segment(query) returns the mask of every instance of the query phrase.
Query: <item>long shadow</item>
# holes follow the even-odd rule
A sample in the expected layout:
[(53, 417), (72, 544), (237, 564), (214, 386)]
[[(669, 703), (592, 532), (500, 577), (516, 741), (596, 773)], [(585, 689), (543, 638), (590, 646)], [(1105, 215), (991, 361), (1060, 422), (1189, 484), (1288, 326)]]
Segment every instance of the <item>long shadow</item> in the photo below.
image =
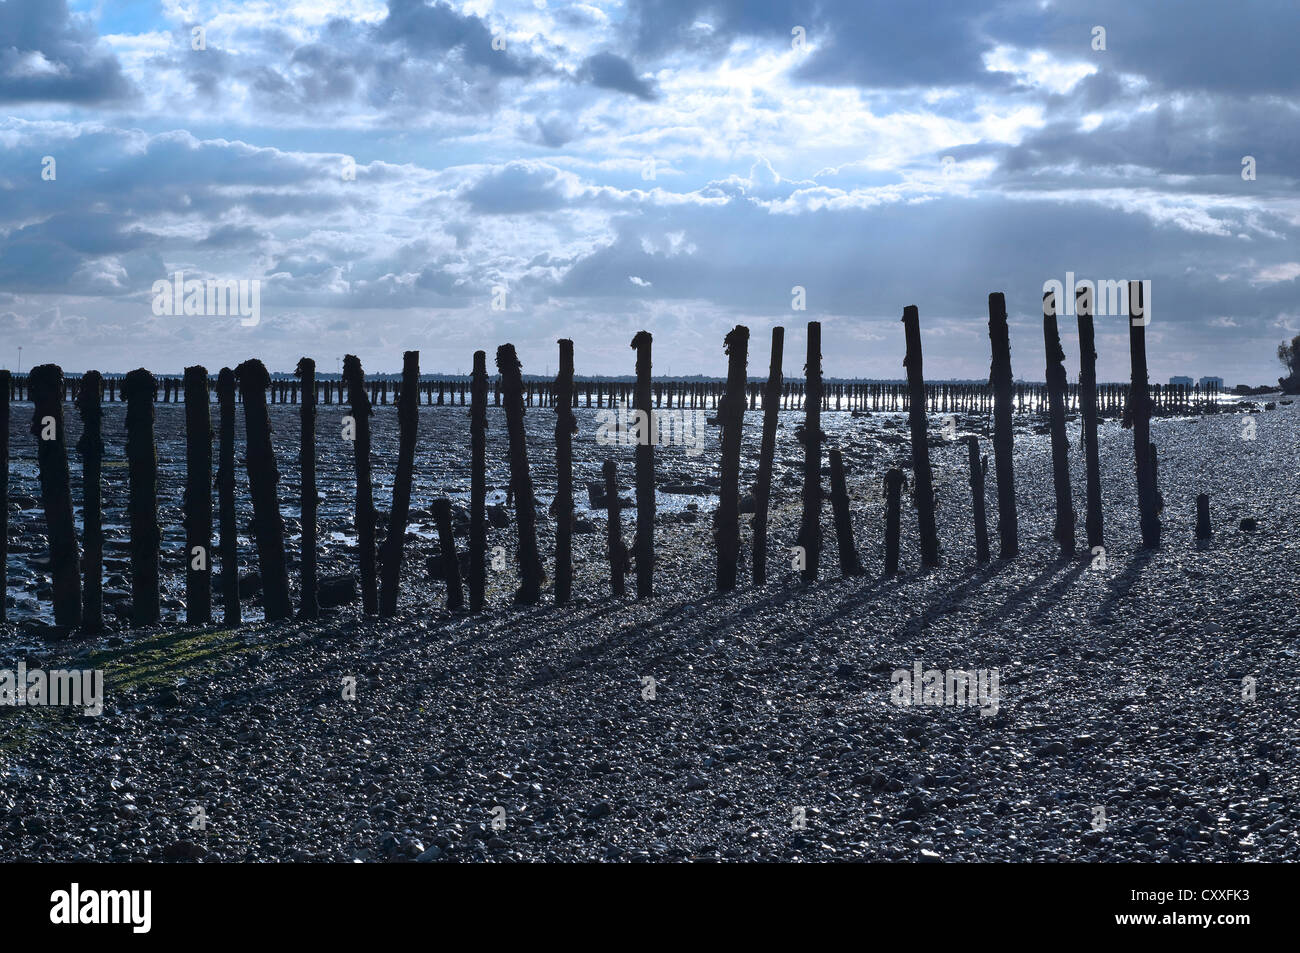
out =
[(1158, 552), (1148, 549), (1141, 549), (1129, 560), (1125, 570), (1110, 582), (1110, 594), (1094, 618), (1112, 621), (1112, 612), (1117, 605), (1127, 599), (1131, 590)]

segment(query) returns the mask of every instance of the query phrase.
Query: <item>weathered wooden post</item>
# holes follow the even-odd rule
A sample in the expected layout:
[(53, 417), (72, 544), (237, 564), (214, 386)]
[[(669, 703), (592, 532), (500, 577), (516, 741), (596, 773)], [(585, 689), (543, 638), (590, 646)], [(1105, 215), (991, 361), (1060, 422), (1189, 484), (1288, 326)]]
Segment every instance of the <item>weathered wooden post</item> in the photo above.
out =
[(607, 506), (607, 551), (610, 567), (611, 590), (615, 597), (623, 597), (626, 591), (625, 576), (629, 563), (629, 556), (622, 537), (621, 520), (621, 504), (617, 479), (617, 470), (615, 461), (606, 459), (602, 468)]
[(654, 555), (654, 527), (656, 508), (654, 464), (654, 448), (650, 432), (652, 407), (651, 386), (652, 354), (652, 335), (643, 329), (634, 336), (630, 346), (636, 351), (636, 382), (632, 409), (643, 412), (642, 426), (635, 452), (636, 466), (636, 500), (637, 516), (634, 549), (637, 577), (637, 599), (653, 597)]
[(1196, 527), (1196, 539), (1204, 540), (1212, 538), (1212, 531), (1210, 519), (1209, 498), (1208, 494), (1202, 493), (1197, 496), (1196, 503), (1197, 512)]
[(913, 466), (913, 490), (919, 523), (922, 564), (925, 568), (939, 565), (939, 547), (935, 517), (935, 501), (928, 443), (928, 431), (926, 409), (926, 391), (924, 383), (922, 349), (919, 326), (919, 310), (915, 305), (906, 306), (902, 320), (905, 326), (906, 354), (904, 365), (906, 369), (910, 395), (909, 421), (911, 433), (911, 451)]
[(1104, 535), (1099, 460), (1097, 387), (1095, 337), (1092, 296), (1089, 286), (1085, 285), (1077, 290), (1076, 309), (1081, 355), (1079, 386), (1085, 456), (1086, 480), (1086, 531), (1089, 549), (1104, 545)]
[(235, 503), (235, 375), (229, 367), (223, 367), (218, 375), (216, 387), (219, 410), (218, 495), (223, 613), (223, 620), (226, 625), (239, 626), (242, 620), (239, 579), (237, 525)]
[(975, 528), (975, 559), (979, 562), (986, 563), (989, 559), (989, 526), (984, 504), (984, 477), (989, 473), (989, 457), (980, 458), (980, 439), (972, 434), (966, 438), (966, 449), (970, 470), (970, 488), (971, 498), (974, 502)]
[(186, 423), (186, 450), (187, 478), (184, 502), (184, 524), (186, 532), (186, 584), (187, 622), (192, 625), (208, 625), (212, 622), (211, 601), (212, 477), (212, 432), (209, 402), (207, 369), (202, 366), (185, 367), (183, 379)]
[(417, 442), (419, 408), (418, 401), (419, 351), (405, 351), (403, 361), (403, 375), (401, 389), (397, 399), (397, 413), (399, 421), (399, 447), (398, 464), (392, 499), (392, 507), (382, 561), (382, 588), (379, 614), (383, 617), (390, 617), (396, 613), (403, 551), (411, 501), (414, 460)]
[(292, 618), (283, 524), (278, 501), (277, 486), (279, 478), (271, 437), (272, 431), (267, 404), (267, 387), (271, 384), (269, 375), (261, 360), (251, 359), (239, 365), (235, 371), (244, 407), (246, 434), (246, 464), (254, 516), (254, 538), (257, 550), (262, 584), (265, 617), (269, 622)]
[(1049, 428), (1052, 451), (1056, 520), (1054, 535), (1063, 558), (1072, 557), (1075, 543), (1075, 514), (1073, 509), (1069, 469), (1069, 444), (1066, 432), (1066, 411), (1065, 402), (1067, 379), (1064, 363), (1065, 357), (1060, 340), (1055, 293), (1050, 291), (1043, 294), (1043, 327), (1046, 357), (1046, 378), (1049, 412)]
[(150, 625), (159, 621), (161, 613), (159, 567), (159, 550), (161, 535), (157, 514), (157, 458), (154, 432), (156, 380), (148, 370), (141, 368), (128, 373), (122, 381), (122, 394), (127, 403), (126, 421), (129, 480), (129, 507), (131, 538), (133, 621), (136, 625)]
[(747, 327), (737, 325), (726, 335), (724, 349), (728, 357), (728, 373), (725, 393), (718, 414), (721, 430), (721, 476), (720, 499), (715, 530), (717, 553), (716, 586), (721, 592), (736, 588), (740, 545), (739, 516), (739, 489), (740, 459), (745, 401), (745, 389), (749, 332)]
[(809, 583), (817, 581), (822, 540), (820, 521), (822, 494), (820, 479), (820, 453), (823, 436), (820, 426), (823, 385), (822, 381), (821, 328), (820, 322), (810, 321), (807, 326), (807, 343), (805, 373), (804, 425), (802, 438), (804, 447), (804, 476), (802, 492), (802, 513), (797, 545), (801, 548), (804, 565), (802, 576), (804, 581)]
[(863, 575), (865, 571), (861, 564), (853, 538), (852, 524), (841, 452), (837, 447), (829, 450), (832, 505), (837, 536), (841, 574), (846, 577)]
[(10, 403), (11, 383), (11, 373), (7, 370), (0, 370), (0, 623), (7, 622), (7, 569), (8, 547), (8, 511)]
[(316, 427), (317, 405), (316, 368), (314, 360), (303, 356), (296, 365), (295, 373), (301, 382), (302, 400), (300, 408), (300, 446), (299, 450), (301, 533), (301, 557), (299, 617), (306, 620), (319, 618), (317, 549), (318, 543), (318, 499), (316, 475)]
[(898, 572), (900, 541), (900, 525), (901, 491), (906, 481), (902, 470), (895, 467), (887, 471), (885, 478), (886, 500), (885, 557), (885, 575), (893, 575)]
[(768, 381), (763, 392), (763, 423), (758, 474), (754, 488), (755, 511), (753, 519), (753, 556), (752, 572), (754, 585), (763, 585), (766, 581), (768, 514), (769, 510), (777, 424), (782, 392), (783, 327), (772, 328), (771, 358)]
[(433, 501), (432, 510), (438, 533), (442, 557), (444, 579), (447, 585), (447, 608), (451, 611), (460, 611), (464, 605), (464, 598), (458, 557), (451, 520), (451, 504), (447, 498), (440, 498)]
[(517, 556), (521, 581), (514, 598), (517, 604), (530, 605), (539, 602), (544, 576), (537, 544), (535, 495), (528, 462), (524, 421), (523, 387), (520, 362), (512, 343), (498, 346), (496, 363), (501, 379), (509, 442), (511, 484), (515, 491), (518, 540)]
[(556, 379), (555, 432), (557, 479), (557, 493), (553, 509), (556, 521), (556, 574), (555, 597), (557, 605), (564, 605), (571, 600), (573, 571), (572, 558), (572, 537), (574, 514), (572, 439), (578, 424), (573, 413), (574, 344), (572, 340), (562, 338), (559, 342), (559, 371)]
[(1013, 430), (1013, 380), (1010, 354), (1009, 333), (1004, 295), (995, 291), (988, 296), (989, 327), (992, 355), (990, 382), (994, 392), (994, 452), (998, 494), (1000, 558), (1009, 559), (1018, 555), (1018, 525), (1015, 496)]
[(373, 499), (370, 454), (371, 444), (370, 419), (373, 413), (360, 360), (355, 355), (346, 355), (344, 359), (343, 378), (347, 384), (352, 413), (345, 420), (345, 438), (350, 436), (353, 441), (356, 483), (355, 523), (358, 537), (359, 565), (363, 610), (368, 615), (378, 611), (378, 594), (376, 578), (376, 515)]
[(486, 567), (486, 476), (485, 455), (488, 382), (485, 351), (474, 352), (471, 385), (471, 487), (469, 536), (470, 544), (469, 585), (471, 612), (478, 612), (483, 609), (485, 601)]
[(37, 439), (37, 454), (42, 503), (48, 535), (55, 625), (72, 629), (80, 626), (82, 618), (82, 596), (79, 572), (79, 555), (74, 519), (63, 410), (64, 379), (61, 368), (53, 363), (34, 366), (28, 373), (29, 392), (33, 405), (32, 433)]
[(1144, 547), (1153, 548), (1159, 546), (1161, 529), (1158, 513), (1156, 478), (1150, 439), (1150, 424), (1151, 408), (1145, 340), (1145, 330), (1150, 318), (1144, 298), (1142, 281), (1131, 281), (1128, 286), (1129, 308), (1130, 314), (1131, 400), (1140, 524)]

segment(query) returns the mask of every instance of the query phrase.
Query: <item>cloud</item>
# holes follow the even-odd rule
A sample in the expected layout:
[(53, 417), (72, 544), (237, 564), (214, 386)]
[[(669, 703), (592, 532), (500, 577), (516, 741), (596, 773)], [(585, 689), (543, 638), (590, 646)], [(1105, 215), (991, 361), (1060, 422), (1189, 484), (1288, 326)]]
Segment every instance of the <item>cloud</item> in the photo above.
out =
[(133, 93), (132, 84), (126, 79), (114, 54), (100, 42), (94, 30), (82, 19), (71, 16), (65, 0), (0, 0), (0, 103), (56, 102), (90, 104), (124, 100)]
[(652, 85), (638, 77), (629, 62), (611, 52), (602, 52), (586, 58), (579, 75), (597, 87), (625, 92), (643, 100), (652, 101), (656, 99), (657, 95)]

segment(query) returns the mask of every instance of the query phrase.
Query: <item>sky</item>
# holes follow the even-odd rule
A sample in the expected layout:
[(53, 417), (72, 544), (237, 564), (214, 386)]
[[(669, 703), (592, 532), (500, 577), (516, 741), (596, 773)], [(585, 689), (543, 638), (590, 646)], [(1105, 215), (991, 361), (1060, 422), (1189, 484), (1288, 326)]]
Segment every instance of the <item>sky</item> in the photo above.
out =
[[(253, 355), (286, 372), (305, 354), (329, 372), (343, 353), (357, 353), (368, 372), (400, 371), (403, 350), (418, 349), (425, 372), (468, 371), (474, 351), (514, 342), (527, 373), (555, 373), (558, 337), (575, 339), (578, 374), (631, 374), (635, 332), (653, 332), (656, 373), (726, 375), (723, 335), (737, 323), (751, 328), (750, 374), (766, 375), (770, 328), (786, 326), (786, 375), (802, 374), (806, 321), (821, 320), (828, 377), (902, 377), (904, 306), (919, 306), (929, 379), (988, 377), (987, 293), (1006, 293), (1016, 377), (1043, 380), (1042, 284), (1050, 279), (1151, 280), (1151, 377), (1220, 375), (1230, 384), (1277, 381), (1276, 345), (1300, 332), (1300, 68), (1296, 63), (1300, 8), (1293, 0), (1098, 0), (1091, 2), (936, 0), (622, 0), (615, 2), (388, 0), (139, 0), (0, 0), (0, 366), (58, 362), (68, 371), (231, 366)], [(257, 324), (229, 314), (156, 314), (155, 283), (182, 271), (185, 278), (258, 281)], [(1124, 316), (1097, 316), (1100, 377), (1128, 378), (1128, 327)], [(1079, 371), (1076, 321), (1059, 321), (1071, 379)]]

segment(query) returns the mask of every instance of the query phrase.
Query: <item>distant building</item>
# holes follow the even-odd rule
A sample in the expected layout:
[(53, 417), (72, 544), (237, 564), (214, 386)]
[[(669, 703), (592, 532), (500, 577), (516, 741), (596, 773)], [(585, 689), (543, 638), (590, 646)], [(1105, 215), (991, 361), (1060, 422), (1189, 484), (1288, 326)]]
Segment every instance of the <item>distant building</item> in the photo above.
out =
[(1192, 387), (1194, 382), (1192, 378), (1187, 376), (1174, 376), (1169, 379), (1170, 386), (1179, 386)]
[(1199, 381), (1199, 385), (1202, 390), (1206, 390), (1213, 387), (1219, 390), (1224, 390), (1224, 381), (1222, 377), (1208, 376), (1202, 376)]

